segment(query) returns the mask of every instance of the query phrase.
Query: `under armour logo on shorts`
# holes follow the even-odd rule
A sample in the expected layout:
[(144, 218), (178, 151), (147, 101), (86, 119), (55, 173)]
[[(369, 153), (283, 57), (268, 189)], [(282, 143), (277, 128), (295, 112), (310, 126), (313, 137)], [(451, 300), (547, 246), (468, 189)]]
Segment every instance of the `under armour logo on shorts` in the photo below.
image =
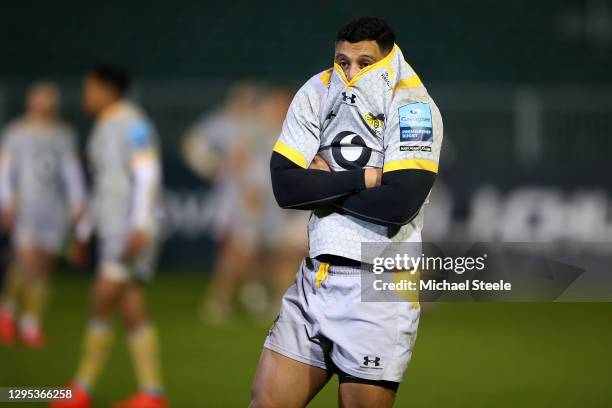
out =
[(364, 360), (363, 365), (365, 366), (369, 366), (370, 363), (373, 363), (375, 367), (378, 367), (380, 364), (380, 357), (375, 357), (374, 359), (370, 359), (369, 356), (364, 356)]

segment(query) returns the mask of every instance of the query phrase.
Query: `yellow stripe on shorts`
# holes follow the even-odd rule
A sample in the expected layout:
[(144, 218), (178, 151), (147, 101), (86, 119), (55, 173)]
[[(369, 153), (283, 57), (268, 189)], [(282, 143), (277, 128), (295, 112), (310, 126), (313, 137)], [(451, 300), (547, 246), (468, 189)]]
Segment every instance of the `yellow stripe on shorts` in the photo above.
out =
[(316, 274), (315, 287), (318, 288), (323, 281), (327, 278), (329, 270), (330, 264), (328, 263), (321, 263), (318, 269)]

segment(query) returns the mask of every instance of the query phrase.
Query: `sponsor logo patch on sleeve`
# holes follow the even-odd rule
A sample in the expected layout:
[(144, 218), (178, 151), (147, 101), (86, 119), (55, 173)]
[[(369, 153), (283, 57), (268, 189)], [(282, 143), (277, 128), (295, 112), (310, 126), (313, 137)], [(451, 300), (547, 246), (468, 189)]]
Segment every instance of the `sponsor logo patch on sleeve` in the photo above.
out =
[(151, 130), (147, 123), (139, 121), (131, 124), (129, 128), (129, 139), (133, 146), (137, 149), (143, 149), (149, 147), (151, 143)]
[(425, 142), (433, 140), (432, 116), (429, 104), (425, 103), (410, 103), (399, 108), (399, 116), (400, 138), (400, 142)]

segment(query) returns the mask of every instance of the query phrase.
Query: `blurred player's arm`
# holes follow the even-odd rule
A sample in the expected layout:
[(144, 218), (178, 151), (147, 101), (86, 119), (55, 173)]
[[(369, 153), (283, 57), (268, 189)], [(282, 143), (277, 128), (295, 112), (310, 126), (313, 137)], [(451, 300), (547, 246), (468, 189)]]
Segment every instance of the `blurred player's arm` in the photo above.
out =
[(187, 166), (199, 176), (204, 179), (209, 180), (213, 179), (217, 171), (221, 165), (222, 156), (208, 142), (202, 125), (195, 125), (187, 131), (181, 142), (181, 152)]
[(138, 156), (133, 158), (130, 165), (132, 174), (133, 186), (132, 209), (130, 222), (133, 230), (150, 229), (153, 225), (155, 213), (155, 200), (161, 175), (159, 159), (156, 151), (142, 152)]
[(2, 149), (0, 153), (0, 204), (2, 215), (2, 227), (7, 231), (11, 230), (14, 221), (15, 193), (14, 179), (16, 168), (15, 170), (15, 165), (11, 140), (11, 136), (7, 134), (2, 145)]
[(71, 219), (74, 223), (78, 223), (85, 213), (86, 199), (86, 191), (83, 170), (74, 145), (74, 138), (71, 137), (70, 143), (62, 158), (62, 175), (67, 195)]
[(161, 166), (158, 149), (154, 144), (152, 130), (148, 124), (138, 123), (130, 129), (129, 141), (132, 151), (129, 164), (132, 183), (132, 200), (129, 224), (132, 230), (125, 251), (127, 256), (133, 256), (143, 250), (155, 226), (155, 216), (157, 197), (161, 180)]
[(69, 247), (68, 258), (74, 265), (81, 267), (85, 265), (89, 259), (88, 244), (91, 237), (93, 227), (87, 207), (87, 192), (84, 174), (81, 162), (78, 156), (76, 144), (76, 137), (70, 134), (67, 147), (62, 158), (61, 168), (63, 180), (66, 191), (71, 220), (74, 224), (74, 239)]

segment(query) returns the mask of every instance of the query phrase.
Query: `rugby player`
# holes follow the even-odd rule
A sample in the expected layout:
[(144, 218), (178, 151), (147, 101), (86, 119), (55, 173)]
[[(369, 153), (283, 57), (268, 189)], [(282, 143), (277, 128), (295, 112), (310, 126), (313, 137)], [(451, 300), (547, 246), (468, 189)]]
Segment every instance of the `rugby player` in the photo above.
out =
[(56, 84), (49, 82), (39, 82), (32, 86), (27, 95), (27, 111), (24, 116), (13, 121), (5, 130), (0, 165), (0, 198), (3, 225), (6, 231), (12, 233), (15, 254), (15, 258), (9, 270), (0, 305), (0, 342), (13, 345), (19, 332), (22, 342), (27, 346), (35, 348), (41, 347), (46, 342), (41, 323), (48, 294), (48, 281), (57, 255), (62, 248), (68, 228), (77, 222), (83, 213), (85, 201), (85, 191), (81, 166), (76, 152), (75, 135), (71, 127), (58, 118), (60, 92)]
[[(186, 163), (197, 175), (213, 184), (211, 195), (214, 208), (213, 231), (218, 245), (212, 280), (207, 293), (198, 309), (202, 320), (212, 323), (222, 323), (232, 316), (237, 293), (242, 283), (252, 275), (252, 266), (257, 264), (262, 197), (260, 185), (268, 184), (257, 167), (261, 142), (257, 106), (261, 102), (263, 91), (261, 85), (241, 80), (230, 87), (224, 106), (206, 115), (189, 129), (182, 142), (182, 153)], [(263, 163), (267, 165), (267, 152)]]
[(257, 158), (258, 166), (251, 170), (265, 176), (265, 180), (261, 186), (264, 199), (264, 211), (261, 218), (262, 227), (258, 239), (263, 249), (262, 273), (274, 291), (274, 297), (269, 311), (277, 314), (283, 293), (292, 285), (295, 275), (295, 268), (307, 252), (308, 243), (306, 229), (308, 218), (308, 212), (297, 210), (284, 210), (278, 207), (274, 197), (268, 174), (270, 153), (282, 128), (285, 116), (296, 90), (277, 85), (270, 88), (260, 107), (260, 126), (263, 131), (259, 148), (254, 151), (262, 158)]
[(420, 312), (418, 303), (361, 302), (361, 245), (365, 242), (420, 242), (423, 217), (422, 208), (435, 181), (442, 138), (442, 122), (440, 112), (416, 74), (405, 61), (391, 28), (381, 19), (363, 18), (350, 23), (337, 32), (333, 67), (312, 77), (297, 93), (290, 107), (280, 136), (273, 150), (270, 164), (273, 189), (280, 207), (312, 211), (309, 223), (309, 256), (303, 260), (294, 285), (285, 293), (279, 315), (266, 340), (252, 387), (252, 407), (303, 407), (316, 395), (334, 373), (339, 375), (339, 404), (344, 407), (391, 407), (412, 353)]
[[(128, 342), (140, 390), (130, 398), (114, 405), (123, 408), (155, 408), (168, 406), (161, 380), (159, 356), (158, 335), (148, 316), (144, 296), (144, 284), (152, 278), (155, 265), (158, 229), (157, 213), (161, 181), (160, 155), (155, 129), (140, 108), (126, 101), (125, 97), (129, 84), (129, 77), (123, 70), (112, 66), (97, 66), (88, 73), (84, 81), (83, 102), (85, 111), (95, 117), (96, 122), (87, 148), (93, 175), (93, 191), (88, 217), (99, 242), (99, 263), (92, 295), (91, 315), (85, 334), (85, 342), (78, 369), (71, 385), (74, 397), (71, 401), (54, 401), (53, 407), (90, 407), (92, 403), (90, 396), (110, 350), (113, 337), (111, 318), (118, 308), (128, 332)], [(82, 223), (79, 233), (81, 240), (88, 238), (86, 228)]]

